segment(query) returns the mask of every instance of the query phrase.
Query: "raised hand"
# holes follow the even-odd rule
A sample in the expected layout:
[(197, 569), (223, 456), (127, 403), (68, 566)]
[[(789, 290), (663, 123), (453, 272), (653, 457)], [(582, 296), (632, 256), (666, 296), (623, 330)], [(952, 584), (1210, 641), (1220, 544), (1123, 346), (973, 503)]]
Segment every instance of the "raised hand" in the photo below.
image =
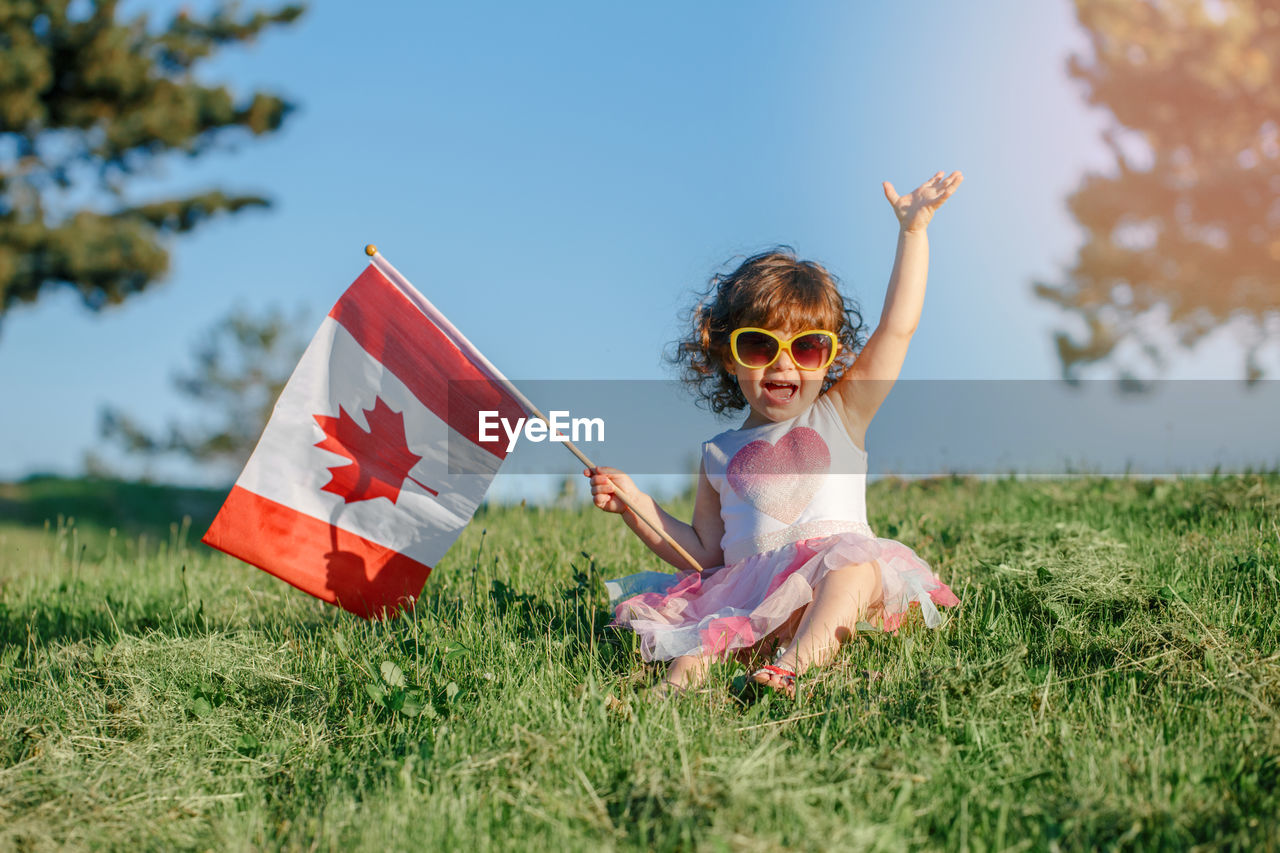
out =
[(939, 171), (932, 178), (910, 193), (903, 195), (898, 194), (891, 183), (887, 181), (882, 184), (886, 198), (893, 207), (903, 231), (913, 232), (924, 231), (938, 208), (948, 199), (963, 180), (963, 176), (958, 170), (944, 177), (944, 172)]

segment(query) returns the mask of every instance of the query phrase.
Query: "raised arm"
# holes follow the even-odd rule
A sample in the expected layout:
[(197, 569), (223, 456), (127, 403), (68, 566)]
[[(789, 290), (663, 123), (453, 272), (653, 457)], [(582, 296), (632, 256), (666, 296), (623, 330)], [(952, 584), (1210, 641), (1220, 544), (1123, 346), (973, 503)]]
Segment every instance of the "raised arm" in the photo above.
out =
[(660, 558), (679, 569), (686, 570), (691, 568), (677, 552), (613, 495), (622, 490), (631, 502), (651, 518), (657, 519), (665, 531), (705, 569), (722, 566), (723, 554), (720, 544), (724, 532), (719, 495), (711, 485), (704, 468), (700, 469), (692, 524), (683, 522), (670, 515), (648, 495), (637, 488), (629, 477), (620, 470), (605, 466), (583, 471), (591, 480), (593, 501), (600, 509), (621, 514), (628, 527)]
[(945, 176), (941, 171), (908, 195), (899, 195), (889, 181), (883, 184), (884, 193), (900, 223), (895, 259), (879, 324), (848, 371), (830, 391), (852, 436), (861, 444), (868, 426), (899, 375), (911, 339), (920, 319), (927, 281), (929, 248), (926, 230), (935, 212), (951, 195), (964, 179), (957, 171)]

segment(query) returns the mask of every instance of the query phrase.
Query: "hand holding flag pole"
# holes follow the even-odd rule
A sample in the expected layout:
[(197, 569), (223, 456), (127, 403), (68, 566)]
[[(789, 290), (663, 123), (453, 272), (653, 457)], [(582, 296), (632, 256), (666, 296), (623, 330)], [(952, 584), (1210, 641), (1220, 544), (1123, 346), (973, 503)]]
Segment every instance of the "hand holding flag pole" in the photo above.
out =
[[(532, 416), (544, 422), (551, 429), (550, 423), (546, 416), (509, 380), (455, 327), (432, 305), (424, 300), (420, 302), (415, 299), (414, 304), (465, 353), (489, 374), (490, 378), (504, 387), (519, 404)], [(703, 568), (690, 554), (663, 529), (660, 523), (640, 511), (623, 492), (615, 491), (614, 495), (652, 530), (696, 571), (702, 572)], [(382, 256), (374, 245), (370, 244), (364, 248), (372, 262), (382, 273), (402, 287), (411, 299), (416, 292), (401, 273)], [(583, 452), (566, 437), (563, 443), (580, 462), (590, 469), (598, 467)]]

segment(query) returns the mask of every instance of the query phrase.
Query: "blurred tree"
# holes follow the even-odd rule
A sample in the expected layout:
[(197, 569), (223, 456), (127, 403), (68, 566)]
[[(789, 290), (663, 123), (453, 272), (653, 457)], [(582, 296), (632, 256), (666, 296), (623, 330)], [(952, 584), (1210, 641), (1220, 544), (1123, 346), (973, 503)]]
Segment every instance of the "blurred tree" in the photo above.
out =
[(1122, 374), (1131, 373), (1131, 365), (1119, 363), (1121, 345), (1135, 345), (1158, 370), (1164, 365), (1170, 339), (1187, 348), (1211, 331), (1238, 317), (1246, 331), (1244, 369), (1250, 380), (1262, 375), (1257, 353), (1270, 339), (1280, 339), (1280, 0), (1075, 0), (1077, 15), (1091, 42), (1092, 57), (1072, 57), (1069, 74), (1085, 83), (1090, 103), (1107, 109), (1115, 121), (1104, 137), (1116, 161), (1113, 175), (1088, 174), (1067, 202), (1087, 236), (1063, 284), (1036, 284), (1037, 294), (1083, 319), (1088, 337), (1081, 342), (1060, 331), (1055, 338), (1064, 376), (1074, 377), (1081, 365), (1107, 360)]
[(167, 454), (178, 454), (205, 465), (237, 474), (255, 445), (280, 393), (307, 345), (299, 330), (303, 327), (301, 313), (291, 320), (277, 308), (258, 316), (238, 308), (213, 326), (193, 351), (194, 368), (173, 378), (176, 390), (210, 415), (191, 426), (172, 421), (162, 434), (152, 433), (121, 411), (107, 406), (100, 414), (100, 431), (103, 437), (131, 454), (152, 458)]
[(114, 0), (0, 0), (0, 318), (17, 303), (32, 302), (51, 287), (73, 287), (91, 310), (118, 303), (151, 285), (168, 270), (165, 235), (189, 231), (212, 216), (269, 203), (253, 195), (228, 195), (219, 190), (140, 203), (127, 198), (127, 183), (154, 168), (159, 159), (174, 152), (196, 157), (240, 134), (262, 135), (277, 130), (294, 106), (270, 93), (257, 92), (239, 101), (227, 88), (207, 86), (195, 81), (194, 67), (223, 46), (251, 40), (267, 26), (295, 21), (303, 7), (294, 5), (240, 16), (234, 6), (221, 7), (202, 21), (180, 11), (162, 30), (151, 27), (146, 14), (118, 22)]

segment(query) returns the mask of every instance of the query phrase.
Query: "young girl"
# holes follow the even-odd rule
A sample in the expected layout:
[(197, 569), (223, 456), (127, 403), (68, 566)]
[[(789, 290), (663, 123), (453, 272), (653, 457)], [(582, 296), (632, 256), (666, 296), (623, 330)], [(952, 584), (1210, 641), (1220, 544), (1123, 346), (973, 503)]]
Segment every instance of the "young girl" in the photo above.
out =
[[(773, 649), (774, 661), (752, 673), (751, 680), (793, 695), (797, 675), (825, 663), (861, 620), (873, 620), (894, 631), (911, 605), (918, 604), (929, 627), (942, 622), (935, 605), (957, 605), (957, 597), (906, 544), (876, 537), (867, 523), (865, 503), (866, 430), (897, 377), (921, 313), (928, 264), (927, 224), (962, 181), (961, 173), (938, 174), (913, 192), (899, 196), (888, 181), (882, 186), (901, 227), (880, 325), (861, 348), (861, 318), (823, 267), (780, 250), (755, 255), (727, 276), (718, 276), (694, 315), (693, 333), (678, 346), (686, 377), (715, 411), (750, 410), (740, 428), (723, 432), (704, 444), (692, 525), (671, 517), (617, 468), (589, 469), (594, 503), (603, 510), (622, 514), (627, 524), (657, 555), (683, 571), (675, 575), (648, 572), (608, 583), (617, 623), (638, 633), (644, 659), (671, 661), (658, 693), (698, 686), (712, 660), (734, 654), (742, 658)], [(615, 496), (622, 492), (706, 568), (699, 574)]]

